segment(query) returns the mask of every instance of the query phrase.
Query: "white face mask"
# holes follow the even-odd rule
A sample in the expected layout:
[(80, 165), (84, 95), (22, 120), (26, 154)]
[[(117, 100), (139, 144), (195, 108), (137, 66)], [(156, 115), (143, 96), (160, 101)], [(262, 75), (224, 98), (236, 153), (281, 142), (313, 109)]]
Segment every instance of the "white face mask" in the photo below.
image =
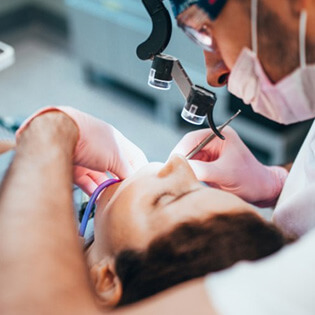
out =
[(234, 66), (229, 77), (228, 86), (228, 90), (233, 94), (240, 98), (247, 104), (251, 104), (254, 111), (270, 119), (283, 124), (289, 124), (309, 119), (315, 117), (315, 65), (306, 66), (305, 44), (307, 11), (301, 11), (300, 22), (300, 35), (299, 39), (300, 51), (300, 67), (277, 83), (275, 84), (271, 83), (264, 71), (257, 56), (257, 0), (252, 0), (252, 14), (251, 18), (252, 24), (252, 39), (253, 51), (247, 48), (243, 49)]

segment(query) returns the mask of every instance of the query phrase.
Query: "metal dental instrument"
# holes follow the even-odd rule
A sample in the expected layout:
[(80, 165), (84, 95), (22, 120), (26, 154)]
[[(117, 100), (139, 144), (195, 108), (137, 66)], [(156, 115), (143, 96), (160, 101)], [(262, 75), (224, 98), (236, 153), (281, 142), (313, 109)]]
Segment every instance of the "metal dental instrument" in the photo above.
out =
[[(201, 150), (211, 141), (216, 137), (216, 135), (212, 130), (211, 133), (186, 155), (186, 159), (190, 159), (194, 156)], [(235, 118), (241, 113), (241, 110), (238, 110), (235, 114), (224, 123), (220, 126), (217, 128), (220, 132)]]

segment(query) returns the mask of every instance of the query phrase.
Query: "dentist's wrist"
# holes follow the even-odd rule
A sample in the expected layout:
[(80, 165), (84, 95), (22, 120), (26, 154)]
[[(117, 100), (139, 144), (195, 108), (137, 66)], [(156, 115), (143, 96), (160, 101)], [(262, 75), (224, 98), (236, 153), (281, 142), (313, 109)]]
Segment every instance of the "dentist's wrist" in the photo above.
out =
[(262, 200), (255, 203), (254, 203), (256, 206), (264, 208), (265, 207), (274, 207), (276, 204), (284, 185), (286, 180), (289, 173), (287, 169), (281, 166), (268, 166), (266, 167), (270, 174), (271, 178), (270, 183), (267, 184), (271, 187), (269, 187), (271, 190), (269, 195), (267, 199), (266, 200)]
[(43, 152), (52, 151), (52, 149), (58, 150), (67, 155), (71, 154), (72, 155), (79, 136), (79, 132), (78, 128), (72, 119), (61, 111), (51, 111), (34, 118), (17, 136), (17, 153), (25, 150), (29, 153), (43, 154)]

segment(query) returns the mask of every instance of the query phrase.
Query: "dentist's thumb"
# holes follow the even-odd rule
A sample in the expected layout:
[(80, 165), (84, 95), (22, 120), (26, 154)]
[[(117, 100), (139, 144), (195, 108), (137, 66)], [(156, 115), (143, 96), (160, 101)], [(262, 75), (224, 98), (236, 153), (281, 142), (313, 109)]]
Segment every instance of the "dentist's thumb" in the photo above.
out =
[(198, 160), (190, 160), (188, 161), (196, 176), (199, 181), (201, 181), (205, 182), (209, 185), (213, 186), (217, 186), (217, 183), (220, 183), (221, 180), (224, 175), (224, 171), (221, 169), (216, 161), (211, 162), (207, 162)]

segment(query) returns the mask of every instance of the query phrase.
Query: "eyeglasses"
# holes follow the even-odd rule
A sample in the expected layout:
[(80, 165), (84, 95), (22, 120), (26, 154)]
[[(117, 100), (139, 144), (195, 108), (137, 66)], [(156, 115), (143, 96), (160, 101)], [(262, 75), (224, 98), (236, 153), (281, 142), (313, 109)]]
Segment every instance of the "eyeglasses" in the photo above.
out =
[(202, 47), (203, 50), (210, 51), (214, 51), (215, 44), (214, 43), (213, 37), (208, 27), (205, 25), (199, 30), (197, 30), (191, 27), (184, 24), (178, 26), (180, 26), (180, 27), (189, 38), (198, 45)]

